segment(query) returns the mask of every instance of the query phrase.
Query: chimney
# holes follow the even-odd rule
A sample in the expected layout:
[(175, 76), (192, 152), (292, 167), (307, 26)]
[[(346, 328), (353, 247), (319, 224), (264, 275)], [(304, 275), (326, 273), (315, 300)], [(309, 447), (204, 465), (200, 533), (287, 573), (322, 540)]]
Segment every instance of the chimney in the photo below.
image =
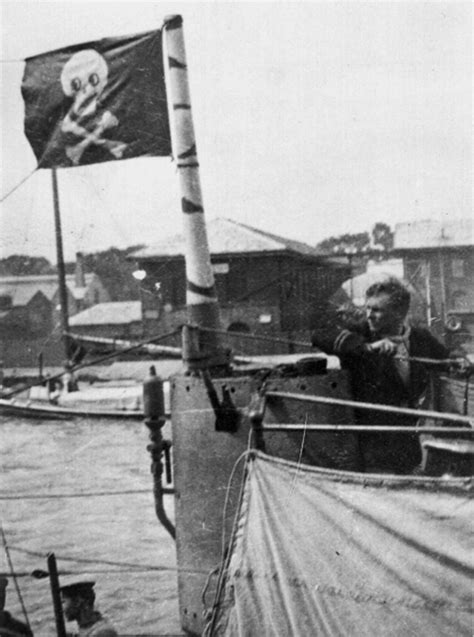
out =
[(85, 281), (84, 264), (84, 256), (82, 252), (76, 252), (75, 279), (75, 288), (84, 288), (86, 285)]

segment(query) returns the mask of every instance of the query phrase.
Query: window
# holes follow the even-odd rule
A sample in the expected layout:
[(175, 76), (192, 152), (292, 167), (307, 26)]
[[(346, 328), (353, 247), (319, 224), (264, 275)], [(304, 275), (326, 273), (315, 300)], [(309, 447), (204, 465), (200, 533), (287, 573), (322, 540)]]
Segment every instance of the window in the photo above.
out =
[(452, 272), (452, 276), (455, 278), (464, 278), (465, 275), (464, 270), (464, 260), (462, 259), (453, 259), (451, 263)]
[(240, 321), (236, 321), (236, 322), (231, 323), (227, 329), (228, 332), (246, 333), (250, 333), (250, 327), (245, 323)]

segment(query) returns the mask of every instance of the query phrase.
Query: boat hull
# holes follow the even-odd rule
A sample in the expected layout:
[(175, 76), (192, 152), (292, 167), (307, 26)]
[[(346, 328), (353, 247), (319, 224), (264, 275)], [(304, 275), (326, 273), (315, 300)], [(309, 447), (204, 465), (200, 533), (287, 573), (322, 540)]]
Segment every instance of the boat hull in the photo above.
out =
[(144, 416), (142, 411), (133, 411), (93, 408), (85, 406), (79, 408), (63, 407), (50, 404), (43, 404), (26, 401), (0, 399), (0, 415), (15, 416), (20, 418), (57, 420), (62, 420), (74, 418), (98, 418), (124, 420), (142, 420)]

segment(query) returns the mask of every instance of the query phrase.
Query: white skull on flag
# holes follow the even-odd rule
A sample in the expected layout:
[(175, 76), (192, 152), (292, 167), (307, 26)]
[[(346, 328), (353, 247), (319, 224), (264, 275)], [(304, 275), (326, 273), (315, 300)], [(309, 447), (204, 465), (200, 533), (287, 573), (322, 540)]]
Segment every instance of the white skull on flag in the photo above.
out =
[(104, 138), (103, 135), (105, 131), (118, 125), (118, 118), (109, 111), (99, 112), (100, 98), (107, 84), (108, 76), (108, 68), (105, 59), (96, 51), (92, 49), (85, 49), (73, 55), (64, 66), (61, 75), (61, 83), (64, 94), (73, 99), (73, 103), (61, 125), (61, 130), (65, 133), (70, 133), (82, 139), (75, 145), (66, 145), (65, 152), (74, 165), (78, 165), (85, 150), (92, 146), (96, 146), (104, 148), (116, 158), (121, 158), (127, 146), (125, 143)]

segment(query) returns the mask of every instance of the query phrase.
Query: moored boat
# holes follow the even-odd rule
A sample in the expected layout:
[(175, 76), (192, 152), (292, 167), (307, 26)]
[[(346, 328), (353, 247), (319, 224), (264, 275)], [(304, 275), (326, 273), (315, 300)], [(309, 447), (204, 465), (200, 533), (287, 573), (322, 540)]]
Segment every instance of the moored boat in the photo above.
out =
[(121, 420), (125, 419), (130, 420), (141, 420), (143, 417), (143, 411), (139, 409), (131, 410), (110, 409), (84, 405), (77, 407), (70, 407), (30, 401), (18, 399), (0, 399), (0, 415), (13, 416), (21, 418), (38, 419), (49, 419), (92, 418)]

